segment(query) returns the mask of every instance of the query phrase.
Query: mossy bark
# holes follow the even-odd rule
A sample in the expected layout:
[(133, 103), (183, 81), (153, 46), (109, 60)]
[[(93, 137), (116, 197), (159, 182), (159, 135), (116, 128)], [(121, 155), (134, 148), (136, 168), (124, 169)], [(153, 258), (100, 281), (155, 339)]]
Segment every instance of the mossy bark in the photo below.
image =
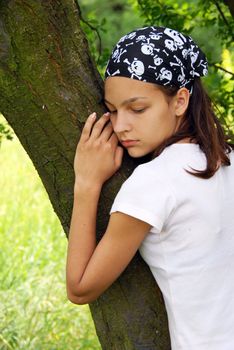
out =
[[(46, 189), (54, 209), (60, 220), (66, 234), (68, 233), (72, 207), (74, 178), (73, 165), (74, 153), (84, 121), (92, 111), (103, 112), (102, 99), (103, 85), (89, 52), (87, 41), (80, 27), (80, 10), (76, 1), (70, 0), (37, 0), (1, 0), (0, 5), (0, 110), (14, 130), (33, 163)], [(137, 254), (124, 273), (98, 300), (90, 304), (91, 311), (102, 348), (106, 350), (129, 350), (133, 349), (146, 350), (170, 350), (167, 319), (161, 294), (148, 268)], [(131, 172), (135, 165), (126, 155), (122, 168), (104, 187), (100, 198), (97, 222), (97, 229), (99, 237), (105, 230), (108, 220), (110, 206), (121, 184)]]

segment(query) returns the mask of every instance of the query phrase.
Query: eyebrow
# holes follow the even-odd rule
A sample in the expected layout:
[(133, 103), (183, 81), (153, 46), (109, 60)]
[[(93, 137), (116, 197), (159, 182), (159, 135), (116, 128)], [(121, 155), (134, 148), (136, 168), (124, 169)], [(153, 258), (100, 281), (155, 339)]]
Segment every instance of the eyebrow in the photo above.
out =
[[(121, 103), (121, 106), (128, 104), (126, 103), (134, 102), (139, 99), (147, 99), (147, 97), (137, 96), (138, 97), (133, 97), (126, 100)], [(108, 103), (109, 104), (113, 106), (114, 105), (105, 99), (103, 99), (103, 101)]]

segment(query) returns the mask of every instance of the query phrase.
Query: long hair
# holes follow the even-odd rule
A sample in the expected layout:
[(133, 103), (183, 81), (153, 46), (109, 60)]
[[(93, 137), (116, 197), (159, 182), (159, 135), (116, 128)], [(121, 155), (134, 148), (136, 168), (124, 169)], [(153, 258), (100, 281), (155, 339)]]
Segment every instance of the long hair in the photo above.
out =
[[(212, 177), (221, 165), (228, 166), (231, 164), (228, 155), (234, 147), (234, 145), (229, 142), (217, 117), (214, 112), (211, 101), (202, 84), (200, 78), (196, 78), (194, 82), (193, 90), (186, 113), (176, 133), (162, 143), (152, 154), (153, 158), (159, 155), (166, 147), (183, 139), (188, 137), (192, 140), (190, 141), (199, 144), (200, 148), (205, 154), (207, 161), (207, 167), (203, 170), (192, 169), (195, 171), (193, 172), (186, 170), (189, 173), (197, 177), (205, 179)], [(175, 96), (178, 89), (177, 87), (156, 86), (169, 97)]]

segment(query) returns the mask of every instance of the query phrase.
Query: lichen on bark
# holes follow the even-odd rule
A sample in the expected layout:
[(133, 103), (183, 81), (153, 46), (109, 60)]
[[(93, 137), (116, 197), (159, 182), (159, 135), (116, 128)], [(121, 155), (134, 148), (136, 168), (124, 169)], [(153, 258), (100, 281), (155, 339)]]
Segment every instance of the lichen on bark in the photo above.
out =
[[(1, 0), (0, 7), (0, 111), (11, 125), (32, 161), (46, 189), (53, 207), (61, 222), (65, 232), (68, 233), (73, 201), (73, 186), (74, 182), (73, 161), (76, 146), (84, 123), (89, 113), (95, 111), (99, 114), (104, 111), (102, 103), (103, 84), (89, 51), (88, 44), (79, 24), (79, 8), (77, 2), (72, 0), (35, 1), (31, 0)], [(161, 295), (149, 270), (137, 254), (121, 277), (95, 302), (90, 305), (98, 336), (103, 349), (112, 350), (134, 349), (161, 350), (170, 350), (166, 315)], [(122, 168), (104, 186), (100, 200), (97, 219), (97, 229), (99, 237), (105, 230), (108, 220), (110, 206), (121, 184), (131, 172), (136, 164), (125, 155)]]

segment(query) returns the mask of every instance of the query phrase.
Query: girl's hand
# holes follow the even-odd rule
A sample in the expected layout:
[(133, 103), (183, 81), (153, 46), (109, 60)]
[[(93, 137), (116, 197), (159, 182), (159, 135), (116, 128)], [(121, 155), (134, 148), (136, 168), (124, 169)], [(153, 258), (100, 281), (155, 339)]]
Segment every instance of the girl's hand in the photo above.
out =
[(104, 182), (114, 174), (119, 168), (121, 166), (123, 154), (123, 148), (119, 146), (117, 137), (114, 133), (110, 120), (110, 114), (106, 113), (95, 123), (96, 113), (92, 113), (88, 118), (84, 126), (76, 151), (74, 162), (74, 168), (76, 180), (76, 184), (80, 185), (85, 184), (89, 186), (102, 186)]

